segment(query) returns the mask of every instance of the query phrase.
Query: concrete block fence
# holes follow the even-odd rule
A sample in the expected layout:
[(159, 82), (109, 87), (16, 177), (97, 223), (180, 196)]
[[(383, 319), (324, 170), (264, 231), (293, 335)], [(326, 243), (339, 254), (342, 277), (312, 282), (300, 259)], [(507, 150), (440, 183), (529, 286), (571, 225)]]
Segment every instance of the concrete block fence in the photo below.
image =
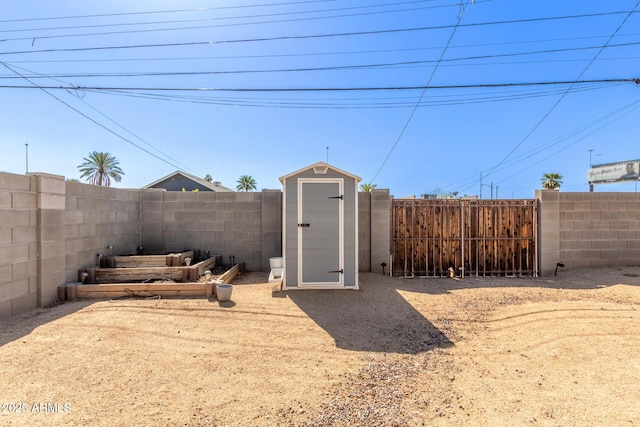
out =
[[(222, 256), (226, 264), (233, 255), (235, 262), (243, 262), (249, 271), (268, 271), (270, 257), (282, 255), (282, 194), (280, 190), (223, 193), (205, 192), (171, 192), (155, 189), (118, 189), (68, 182), (61, 176), (39, 173), (24, 175), (0, 173), (0, 318), (48, 305), (57, 300), (57, 287), (63, 283), (77, 281), (77, 270), (95, 264), (97, 255), (132, 255), (141, 244), (146, 253), (163, 253), (194, 249), (206, 250)], [(536, 191), (536, 197), (540, 202), (539, 262), (542, 275), (552, 275), (558, 261), (571, 268), (640, 265), (640, 195), (636, 193), (569, 193), (554, 191)], [(370, 193), (358, 193), (358, 251), (360, 271), (382, 272), (382, 263), (389, 263), (391, 236), (391, 197), (388, 190), (375, 190)]]
[(536, 191), (536, 198), (540, 200), (540, 237), (539, 246), (540, 268), (542, 275), (553, 275), (558, 262), (564, 265), (564, 269), (634, 266), (640, 265), (640, 193), (631, 192), (615, 193), (543, 191)]
[[(145, 253), (164, 253), (198, 249), (221, 255), (226, 265), (233, 255), (235, 262), (244, 262), (248, 271), (269, 271), (269, 257), (282, 256), (282, 192), (278, 190), (224, 193), (204, 192), (172, 192), (156, 189), (118, 189), (68, 182), (61, 176), (38, 173), (19, 175), (0, 173), (0, 318), (51, 304), (57, 300), (57, 287), (66, 282), (76, 282), (79, 269), (96, 264), (97, 255), (124, 255), (136, 253), (139, 246), (143, 246)], [(361, 271), (380, 270), (379, 263), (389, 259), (390, 196), (388, 190), (376, 190), (370, 194), (359, 194), (359, 263)]]

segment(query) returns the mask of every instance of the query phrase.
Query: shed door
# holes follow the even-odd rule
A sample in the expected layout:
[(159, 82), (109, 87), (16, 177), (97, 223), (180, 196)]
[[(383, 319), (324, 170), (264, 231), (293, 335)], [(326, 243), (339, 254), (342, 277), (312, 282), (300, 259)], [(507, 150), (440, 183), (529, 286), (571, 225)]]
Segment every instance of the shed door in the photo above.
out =
[(300, 179), (298, 190), (299, 197), (298, 214), (298, 270), (300, 286), (342, 286), (344, 282), (343, 237), (343, 181), (339, 179), (318, 179), (308, 180)]

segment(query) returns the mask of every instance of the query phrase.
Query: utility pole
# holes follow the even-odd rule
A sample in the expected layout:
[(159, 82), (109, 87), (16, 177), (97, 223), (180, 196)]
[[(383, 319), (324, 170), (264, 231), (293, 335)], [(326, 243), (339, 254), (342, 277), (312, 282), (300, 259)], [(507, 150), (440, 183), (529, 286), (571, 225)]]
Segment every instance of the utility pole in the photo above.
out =
[(327, 146), (326, 149), (326, 162), (328, 165), (329, 161), (329, 148), (331, 147)]
[[(592, 167), (592, 152), (595, 150), (591, 149), (588, 149), (589, 155), (589, 162), (590, 170)], [(594, 187), (592, 183), (590, 181), (589, 184), (589, 192), (593, 192), (594, 191)]]
[(29, 169), (28, 164), (28, 143), (25, 143), (26, 157), (26, 170), (25, 174), (28, 174)]

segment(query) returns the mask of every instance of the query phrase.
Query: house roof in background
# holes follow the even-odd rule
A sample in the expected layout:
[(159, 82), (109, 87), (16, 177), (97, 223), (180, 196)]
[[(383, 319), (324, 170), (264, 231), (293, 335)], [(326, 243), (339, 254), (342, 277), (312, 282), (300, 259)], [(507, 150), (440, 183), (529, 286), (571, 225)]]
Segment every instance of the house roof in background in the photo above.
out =
[(221, 183), (217, 181), (210, 182), (201, 178), (195, 176), (182, 171), (177, 170), (143, 187), (143, 189), (154, 188), (159, 184), (166, 181), (169, 181), (178, 177), (186, 178), (194, 182), (215, 192), (233, 192), (233, 190), (221, 185)]

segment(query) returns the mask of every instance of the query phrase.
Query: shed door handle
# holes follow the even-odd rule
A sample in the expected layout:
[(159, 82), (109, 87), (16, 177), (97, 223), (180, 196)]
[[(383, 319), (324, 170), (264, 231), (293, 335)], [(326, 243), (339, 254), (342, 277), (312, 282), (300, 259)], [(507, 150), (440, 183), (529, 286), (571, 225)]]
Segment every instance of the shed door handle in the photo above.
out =
[(339, 195), (341, 196), (337, 196), (327, 197), (330, 199), (339, 199), (343, 200), (344, 199), (343, 195)]
[(311, 225), (308, 223), (300, 223), (299, 222), (298, 227), (308, 227)]
[(344, 274), (344, 270), (343, 269), (339, 269), (341, 270), (328, 271), (328, 273), (337, 273)]

